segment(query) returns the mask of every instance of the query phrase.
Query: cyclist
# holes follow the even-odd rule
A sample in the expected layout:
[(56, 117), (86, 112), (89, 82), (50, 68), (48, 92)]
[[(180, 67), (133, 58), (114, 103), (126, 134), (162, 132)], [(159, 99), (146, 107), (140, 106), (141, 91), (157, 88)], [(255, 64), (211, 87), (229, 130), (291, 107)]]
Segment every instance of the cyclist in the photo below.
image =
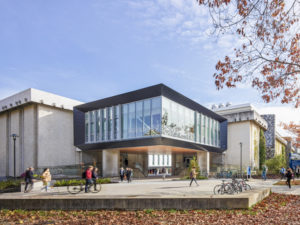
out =
[(89, 166), (85, 173), (85, 178), (86, 182), (85, 187), (85, 193), (88, 193), (88, 186), (89, 184), (93, 184), (92, 175), (93, 166)]

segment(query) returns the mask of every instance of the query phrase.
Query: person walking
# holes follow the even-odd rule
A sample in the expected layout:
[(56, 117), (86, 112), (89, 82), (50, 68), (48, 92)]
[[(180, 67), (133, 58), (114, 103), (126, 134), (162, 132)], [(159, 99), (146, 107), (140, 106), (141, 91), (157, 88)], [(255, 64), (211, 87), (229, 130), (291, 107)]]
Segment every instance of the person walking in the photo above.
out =
[(88, 193), (88, 186), (89, 184), (93, 184), (92, 178), (92, 174), (93, 166), (89, 166), (85, 173), (85, 178), (86, 182), (85, 187), (85, 193)]
[(96, 190), (96, 186), (98, 177), (98, 168), (96, 167), (94, 167), (92, 171), (92, 179), (94, 186), (94, 190)]
[(247, 179), (250, 179), (251, 177), (251, 166), (248, 166), (247, 169)]
[(119, 173), (121, 182), (123, 182), (125, 173), (125, 171), (123, 167), (122, 166)]
[(131, 174), (132, 176), (131, 168), (127, 168), (126, 173), (126, 175), (128, 183), (132, 182), (131, 181)]
[(262, 175), (262, 179), (265, 180), (267, 179), (267, 168), (265, 164), (263, 167)]
[(290, 167), (287, 171), (286, 175), (287, 179), (287, 181), (286, 182), (289, 187), (290, 189), (291, 187), (291, 182), (290, 184), (292, 177), (292, 171)]
[(286, 171), (286, 170), (283, 166), (280, 170), (281, 179), (284, 179)]
[(24, 193), (25, 191), (25, 193), (28, 192), (27, 189), (29, 184), (30, 184), (32, 189), (33, 185), (33, 172), (34, 168), (33, 167), (29, 167), (27, 171), (26, 169), (25, 176), (25, 184), (26, 182), (25, 187)]
[(42, 174), (43, 187), (42, 190), (45, 189), (46, 192), (48, 192), (48, 189), (50, 185), (51, 177), (51, 176), (49, 168), (45, 168)]
[(196, 169), (197, 168), (193, 167), (190, 173), (191, 182), (190, 183), (190, 188), (191, 186), (193, 181), (195, 181), (196, 185), (199, 186), (199, 185), (196, 180), (197, 172), (196, 174)]
[(166, 177), (166, 170), (163, 166), (162, 171), (162, 177), (164, 181)]

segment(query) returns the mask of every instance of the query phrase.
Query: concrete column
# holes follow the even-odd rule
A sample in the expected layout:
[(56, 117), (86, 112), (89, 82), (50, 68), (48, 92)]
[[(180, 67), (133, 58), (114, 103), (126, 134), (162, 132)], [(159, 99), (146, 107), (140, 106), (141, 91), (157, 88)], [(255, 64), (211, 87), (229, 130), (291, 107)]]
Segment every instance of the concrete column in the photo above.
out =
[(102, 155), (102, 165), (103, 177), (107, 177), (118, 176), (119, 174), (119, 167), (120, 151), (118, 150), (103, 150)]
[(206, 170), (209, 175), (210, 169), (210, 152), (206, 152)]
[(201, 172), (206, 173), (204, 172), (209, 173), (210, 169), (210, 153), (208, 152), (203, 151), (199, 151), (198, 153), (197, 151), (197, 159), (199, 167)]

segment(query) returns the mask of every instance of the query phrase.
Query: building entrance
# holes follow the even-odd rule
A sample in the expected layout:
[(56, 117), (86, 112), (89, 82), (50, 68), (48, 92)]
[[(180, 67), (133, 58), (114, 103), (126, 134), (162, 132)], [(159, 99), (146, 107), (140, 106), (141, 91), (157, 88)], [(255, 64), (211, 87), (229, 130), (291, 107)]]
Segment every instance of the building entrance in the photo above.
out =
[(172, 155), (170, 154), (148, 154), (148, 176), (155, 176), (164, 174), (168, 175), (172, 175)]

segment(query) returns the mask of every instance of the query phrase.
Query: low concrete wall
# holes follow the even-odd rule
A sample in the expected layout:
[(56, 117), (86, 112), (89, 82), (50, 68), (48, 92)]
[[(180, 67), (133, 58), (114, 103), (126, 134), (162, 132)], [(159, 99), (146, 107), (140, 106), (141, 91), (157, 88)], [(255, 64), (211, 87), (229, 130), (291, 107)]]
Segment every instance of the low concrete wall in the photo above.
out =
[(247, 209), (270, 194), (270, 188), (265, 189), (255, 190), (238, 195), (215, 196), (217, 195), (198, 197), (178, 197), (174, 196), (170, 197), (131, 197), (109, 198), (99, 198), (99, 196), (71, 196), (69, 195), (60, 197), (56, 196), (26, 196), (22, 198), (18, 198), (0, 197), (0, 209), (19, 209), (42, 210), (50, 210), (54, 209), (69, 210), (86, 210), (109, 209), (134, 210), (153, 209), (177, 209), (181, 210), (192, 209)]

